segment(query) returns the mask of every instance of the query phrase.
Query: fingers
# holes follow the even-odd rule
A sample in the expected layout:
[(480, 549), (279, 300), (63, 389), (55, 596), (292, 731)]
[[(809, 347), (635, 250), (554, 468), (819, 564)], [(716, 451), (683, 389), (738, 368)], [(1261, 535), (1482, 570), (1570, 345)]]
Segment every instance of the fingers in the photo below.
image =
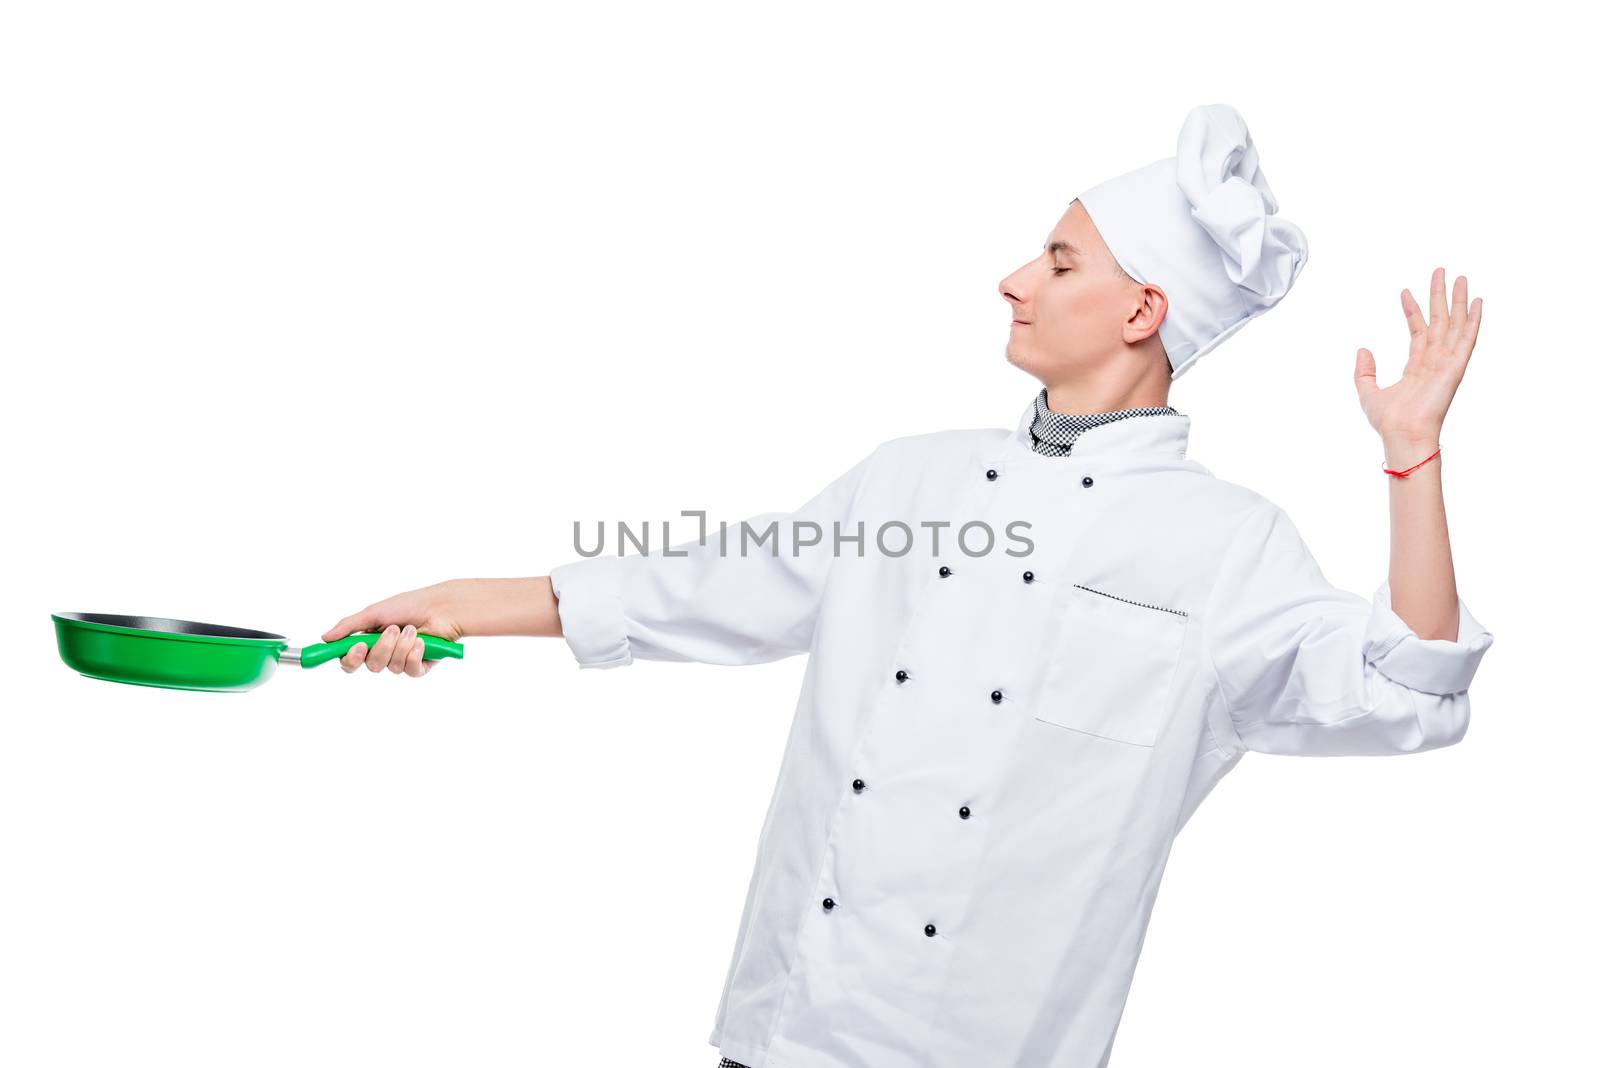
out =
[(1372, 353), (1366, 348), (1358, 349), (1354, 380), (1359, 399), (1364, 399), (1370, 394), (1380, 391), (1377, 383), (1375, 359)]
[(413, 652), (421, 650), (422, 643), (416, 636), (417, 630), (414, 625), (408, 624), (400, 631), (389, 661), (389, 670), (395, 674), (407, 674), (407, 664)]
[(379, 622), (379, 618), (372, 605), (342, 619), (322, 635), (321, 640), (325, 642), (335, 641), (349, 634), (374, 628)]
[(1473, 301), (1469, 310), (1461, 344), (1466, 357), (1469, 358), (1475, 346), (1481, 321), (1482, 311), (1482, 299), (1478, 298)]
[(423, 669), (425, 647), (418, 635), (417, 627), (411, 623), (402, 628), (394, 625), (387, 626), (366, 660), (367, 667), (373, 672), (387, 670), (394, 674), (405, 674), (417, 677), (426, 673)]
[(348, 674), (354, 672), (364, 664), (372, 674), (387, 670), (392, 673), (420, 677), (430, 671), (435, 662), (423, 660), (426, 649), (414, 623), (403, 626), (391, 624), (383, 629), (375, 641), (358, 643), (352, 646), (339, 661), (342, 670)]
[(418, 638), (405, 660), (404, 673), (412, 677), (420, 677), (426, 673), (431, 663), (423, 660), (425, 649), (424, 643)]
[(1433, 273), (1430, 284), (1430, 306), (1428, 326), (1431, 332), (1437, 334), (1442, 331), (1448, 317), (1445, 293), (1445, 269), (1439, 266)]
[(391, 624), (384, 628), (380, 636), (365, 660), (368, 670), (375, 673), (387, 669), (390, 656), (398, 640), (400, 629), (398, 625)]
[(1427, 325), (1422, 315), (1420, 308), (1408, 289), (1403, 289), (1401, 296), (1402, 308), (1413, 343), (1425, 334)]
[(346, 674), (353, 673), (363, 663), (368, 650), (366, 644), (359, 643), (351, 647), (339, 661), (342, 669)]
[(1459, 334), (1466, 322), (1468, 287), (1466, 276), (1458, 276), (1454, 284), (1450, 313), (1450, 329), (1452, 334)]

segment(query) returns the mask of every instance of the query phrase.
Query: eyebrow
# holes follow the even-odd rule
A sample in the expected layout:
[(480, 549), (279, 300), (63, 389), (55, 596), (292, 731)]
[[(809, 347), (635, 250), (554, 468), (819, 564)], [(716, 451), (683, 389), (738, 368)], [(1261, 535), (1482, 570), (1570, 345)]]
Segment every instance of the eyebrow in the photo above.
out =
[(1082, 250), (1065, 241), (1054, 241), (1049, 243), (1045, 246), (1045, 250), (1052, 255), (1059, 251), (1064, 251), (1072, 255), (1083, 256)]

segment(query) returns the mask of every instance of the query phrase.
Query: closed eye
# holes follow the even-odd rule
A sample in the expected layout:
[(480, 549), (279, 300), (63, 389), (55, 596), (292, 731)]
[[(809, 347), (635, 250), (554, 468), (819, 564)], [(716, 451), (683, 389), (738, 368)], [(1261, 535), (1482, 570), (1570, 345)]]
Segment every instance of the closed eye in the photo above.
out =
[(1059, 276), (1072, 269), (1069, 268), (1054, 267), (1050, 269), (1054, 275)]

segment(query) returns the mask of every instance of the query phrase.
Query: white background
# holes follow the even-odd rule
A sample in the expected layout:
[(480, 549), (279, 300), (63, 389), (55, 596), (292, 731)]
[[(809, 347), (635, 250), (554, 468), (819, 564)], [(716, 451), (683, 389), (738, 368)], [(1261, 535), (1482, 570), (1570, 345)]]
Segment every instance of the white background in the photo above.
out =
[(1406, 338), (1398, 295), (1443, 265), (1486, 301), (1478, 348), (1444, 429), (1442, 458), (1459, 591), (1497, 638), (1473, 685), (1474, 725), (1459, 747), (1397, 758), (1246, 758), (1178, 838), (1120, 1030), (1116, 1067), (1572, 1064), (1593, 1061), (1596, 929), (1593, 643), (1593, 228), (1589, 36), (1551, 5), (1358, 5), (1298, 27), (1279, 5), (1009, 5), (958, 12), (868, 5), (90, 4), (11, 3), (0, 26), (0, 337), (4, 358), (6, 693), (0, 727), (0, 1064), (15, 1065), (715, 1065), (709, 1035), (804, 660), (737, 669), (654, 663), (581, 673), (562, 641), (485, 637), (425, 678), (286, 671), (247, 695), (130, 688), (79, 677), (57, 658), (50, 611), (165, 615), (278, 631), (301, 645), (370, 600), (451, 577), (537, 575), (573, 557), (572, 521), (654, 520), (705, 507), (715, 521), (797, 506), (884, 438), (939, 429), (1013, 425), (1039, 384), (1007, 364), (1000, 279), (1030, 257), (1080, 189), (1170, 153), (1188, 108), (1223, 100), (1245, 115), (1283, 213), (1308, 233), (1311, 261), (1290, 297), (1178, 380), (1171, 403), (1193, 419), (1190, 456), (1286, 507), (1334, 582), (1368, 596), (1387, 572), (1384, 458), (1350, 384), (1357, 346), (1373, 348), (1384, 385), (1400, 374)]

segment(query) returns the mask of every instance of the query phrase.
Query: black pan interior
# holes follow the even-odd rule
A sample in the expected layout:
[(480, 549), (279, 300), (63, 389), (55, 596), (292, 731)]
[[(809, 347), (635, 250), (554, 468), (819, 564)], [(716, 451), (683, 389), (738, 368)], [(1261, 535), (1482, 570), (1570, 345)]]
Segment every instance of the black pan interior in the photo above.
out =
[(65, 619), (133, 629), (200, 636), (224, 637), (245, 639), (286, 640), (283, 635), (255, 630), (166, 618), (92, 613), (56, 613)]

